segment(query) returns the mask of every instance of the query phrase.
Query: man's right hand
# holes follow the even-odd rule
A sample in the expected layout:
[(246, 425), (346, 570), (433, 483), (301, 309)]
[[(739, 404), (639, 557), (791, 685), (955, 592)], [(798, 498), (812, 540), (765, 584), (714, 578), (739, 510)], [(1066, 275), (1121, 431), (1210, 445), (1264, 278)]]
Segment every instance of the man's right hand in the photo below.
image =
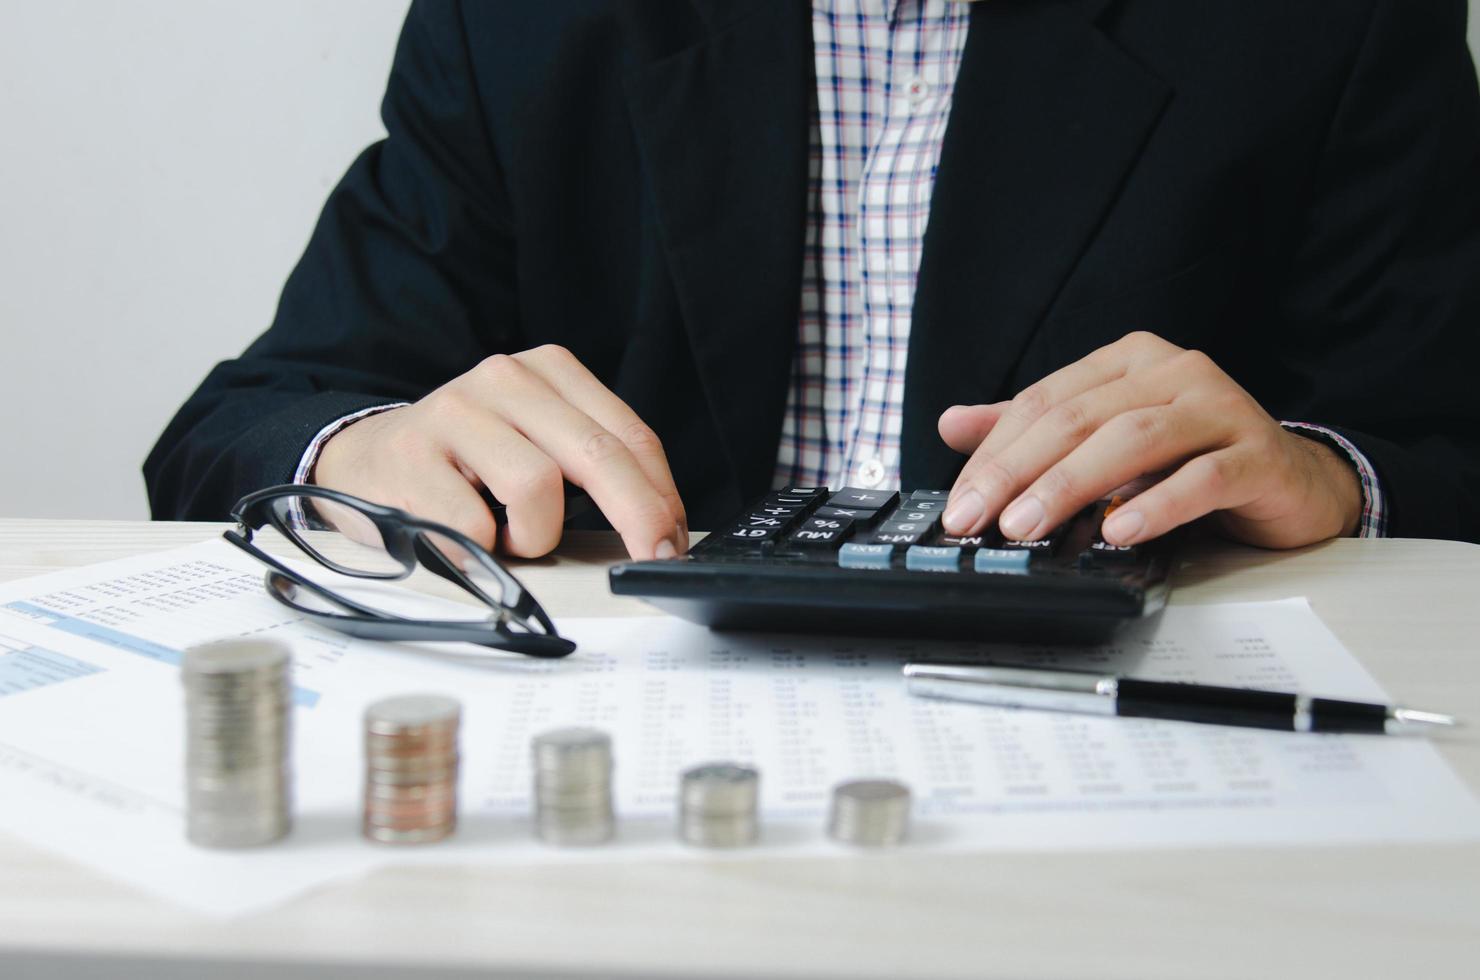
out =
[[(335, 434), (322, 448), (311, 482), (450, 525), (491, 550), (496, 544), (512, 555), (534, 557), (550, 552), (560, 540), (564, 516), (563, 479), (583, 488), (619, 533), (633, 559), (668, 558), (687, 549), (687, 518), (658, 437), (636, 414), (563, 347), (548, 345), (512, 355), (495, 355), (415, 403), (366, 417)], [(476, 488), (481, 484), (506, 506), (506, 526), (499, 528)]]

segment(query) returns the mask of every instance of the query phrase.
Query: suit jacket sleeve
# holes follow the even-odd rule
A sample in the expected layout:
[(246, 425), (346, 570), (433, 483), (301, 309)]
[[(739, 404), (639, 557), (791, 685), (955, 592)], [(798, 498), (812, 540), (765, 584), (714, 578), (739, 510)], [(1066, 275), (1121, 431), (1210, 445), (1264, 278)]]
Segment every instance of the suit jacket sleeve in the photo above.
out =
[(1309, 217), (1294, 249), (1291, 272), (1279, 292), (1283, 340), (1275, 357), (1284, 360), (1307, 393), (1288, 416), (1325, 424), (1358, 445), (1376, 469), (1387, 507), (1388, 535), (1480, 540), (1480, 297), (1480, 109), (1473, 64), (1465, 46), (1465, 0), (1378, 0), (1312, 181)]
[(175, 416), (144, 465), (153, 515), (162, 519), (224, 519), (237, 497), (258, 487), (291, 481), (297, 463), (316, 432), (335, 419), (373, 405), (415, 400), (493, 352), (517, 349), (517, 307), (514, 293), (512, 217), (500, 166), (482, 115), (470, 66), (460, 4), (418, 1), (407, 16), (381, 112), (389, 136), (361, 155), (329, 198), (305, 253), (286, 285), (272, 326), (239, 357), (217, 366)]

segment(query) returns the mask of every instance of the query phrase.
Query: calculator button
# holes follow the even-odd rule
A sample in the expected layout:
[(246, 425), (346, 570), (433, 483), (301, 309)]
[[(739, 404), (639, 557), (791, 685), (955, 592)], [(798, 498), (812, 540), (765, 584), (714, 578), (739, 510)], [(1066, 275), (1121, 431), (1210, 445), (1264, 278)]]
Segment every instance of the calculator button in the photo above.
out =
[(820, 487), (786, 487), (774, 492), (774, 493), (790, 496), (809, 498), (819, 497), (825, 495), (829, 489), (826, 486)]
[(986, 545), (986, 536), (982, 535), (968, 536), (954, 536), (946, 535), (939, 539), (939, 545), (958, 547), (971, 552)]
[(886, 569), (891, 567), (893, 548), (886, 544), (847, 543), (842, 545), (838, 552), (838, 566), (845, 568)]
[(842, 543), (851, 531), (851, 526), (843, 526), (832, 529), (818, 529), (802, 528), (793, 533), (789, 540), (792, 545), (801, 548), (833, 548)]
[(867, 509), (837, 507), (826, 505), (818, 508), (813, 512), (813, 516), (820, 517), (850, 520), (859, 526), (871, 526), (877, 522), (881, 512), (877, 510)]
[(780, 493), (774, 493), (767, 496), (762, 502), (761, 506), (785, 506), (806, 509), (816, 498), (812, 498)]
[(1101, 539), (1091, 542), (1085, 551), (1081, 553), (1081, 561), (1108, 562), (1135, 562), (1139, 557), (1138, 549), (1134, 546), (1121, 546), (1110, 544)]
[(898, 492), (852, 487), (845, 487), (827, 499), (827, 505), (835, 507), (871, 509), (879, 510), (891, 506), (898, 498)]
[(1064, 535), (1064, 529), (1062, 525), (1043, 538), (1031, 541), (1015, 540), (1002, 541), (1000, 549), (1014, 550), (1049, 555), (1056, 550)]
[(911, 499), (904, 502), (901, 506), (901, 510), (936, 512), (942, 512), (946, 502), (942, 500), (926, 499)]
[(805, 519), (800, 526), (799, 530), (821, 531), (840, 531), (845, 533), (851, 530), (853, 522), (846, 518), (837, 518), (814, 514), (814, 515)]
[(940, 511), (920, 510), (912, 508), (901, 507), (890, 516), (889, 523), (911, 523), (932, 524), (940, 519)]
[(871, 538), (871, 543), (892, 546), (909, 546), (917, 544), (924, 535), (923, 530), (912, 531), (892, 530), (887, 530), (885, 526), (875, 531)]
[(742, 525), (726, 532), (725, 537), (728, 541), (758, 543), (775, 539), (781, 533), (782, 527), (755, 527)]
[(793, 518), (802, 513), (802, 507), (767, 503), (759, 507), (755, 513), (786, 519)]
[(980, 548), (974, 553), (973, 566), (977, 573), (1027, 573), (1031, 556), (1031, 551), (1019, 549)]
[(913, 571), (940, 571), (955, 572), (959, 570), (959, 562), (962, 553), (960, 547), (946, 547), (915, 545), (908, 548), (906, 555), (906, 569)]
[(755, 512), (747, 515), (738, 522), (738, 526), (744, 528), (775, 528), (779, 530), (783, 529), (791, 523), (791, 518), (795, 515), (779, 516), (773, 515), (762, 512)]
[(909, 494), (908, 500), (912, 502), (924, 501), (928, 501), (944, 503), (947, 499), (949, 495), (949, 491), (943, 490), (915, 490)]

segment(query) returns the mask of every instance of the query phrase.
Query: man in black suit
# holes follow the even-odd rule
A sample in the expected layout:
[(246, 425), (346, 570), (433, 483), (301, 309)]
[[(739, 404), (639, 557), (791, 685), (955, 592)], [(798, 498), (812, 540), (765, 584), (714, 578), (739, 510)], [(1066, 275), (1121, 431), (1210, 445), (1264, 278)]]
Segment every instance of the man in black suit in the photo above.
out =
[[(1480, 404), (1472, 397), (1480, 323), (1480, 104), (1464, 39), (1464, 0), (994, 0), (967, 8), (939, 0), (665, 0), (487, 4), (424, 0), (409, 15), (382, 108), (389, 138), (365, 152), (333, 193), (270, 329), (239, 358), (219, 364), (174, 419), (144, 466), (156, 517), (221, 519), (240, 493), (297, 477), (408, 508), (523, 556), (548, 552), (561, 534), (561, 476), (586, 488), (636, 558), (674, 553), (692, 522), (709, 528), (809, 460), (853, 482), (859, 412), (874, 411), (881, 454), (857, 471), (912, 487), (952, 486), (946, 528), (968, 534), (996, 520), (1011, 537), (1038, 537), (1075, 509), (1140, 474), (1162, 475), (1106, 522), (1110, 541), (1134, 543), (1210, 513), (1233, 538), (1279, 548), (1357, 532), (1480, 539)], [(824, 250), (864, 264), (825, 232), (834, 220), (866, 237), (870, 153), (859, 199), (828, 213), (817, 160), (850, 158), (825, 136), (861, 84), (837, 64), (867, 45), (913, 44), (917, 64), (938, 54), (949, 73), (882, 79), (884, 123), (949, 85), (931, 165), (916, 168), (930, 203), (915, 232), (920, 254), (883, 320), (807, 302), (813, 291), (857, 292), (846, 263), (829, 271)], [(866, 344), (898, 342), (879, 392), (825, 411), (823, 436), (811, 435), (804, 407), (819, 389), (857, 395), (849, 357), (808, 361), (819, 346), (872, 350)], [(475, 489), (480, 482), (509, 505), (507, 526), (498, 530)], [(844, 45), (833, 34), (868, 15), (884, 26)]]

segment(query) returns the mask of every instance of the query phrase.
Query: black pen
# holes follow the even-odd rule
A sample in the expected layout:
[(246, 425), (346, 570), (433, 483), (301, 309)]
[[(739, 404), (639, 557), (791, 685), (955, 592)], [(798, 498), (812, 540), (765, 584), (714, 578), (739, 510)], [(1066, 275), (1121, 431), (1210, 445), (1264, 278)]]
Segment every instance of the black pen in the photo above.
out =
[(1393, 734), (1420, 734), (1458, 725), (1456, 719), (1449, 715), (1392, 706), (1261, 690), (1133, 679), (1096, 673), (1001, 666), (912, 663), (902, 668), (911, 695), (1008, 707), (1063, 711), (1110, 716), (1152, 718), (1302, 732)]

